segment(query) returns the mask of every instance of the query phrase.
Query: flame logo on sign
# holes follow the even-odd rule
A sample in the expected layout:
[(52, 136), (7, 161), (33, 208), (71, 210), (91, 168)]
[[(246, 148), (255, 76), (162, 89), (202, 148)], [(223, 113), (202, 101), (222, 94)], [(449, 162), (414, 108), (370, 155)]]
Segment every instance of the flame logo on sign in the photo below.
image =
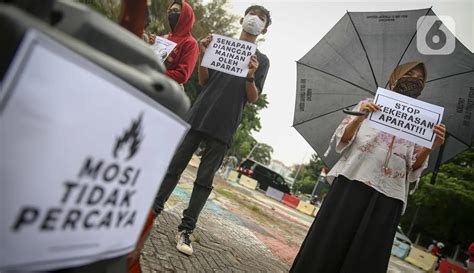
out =
[(123, 153), (122, 150), (126, 150), (128, 146), (128, 156), (124, 159), (128, 160), (132, 158), (136, 154), (143, 139), (143, 137), (141, 134), (141, 125), (143, 114), (142, 112), (138, 118), (138, 119), (132, 121), (131, 127), (124, 132), (122, 136), (117, 137), (117, 138), (113, 154), (115, 158), (118, 158), (119, 154)]

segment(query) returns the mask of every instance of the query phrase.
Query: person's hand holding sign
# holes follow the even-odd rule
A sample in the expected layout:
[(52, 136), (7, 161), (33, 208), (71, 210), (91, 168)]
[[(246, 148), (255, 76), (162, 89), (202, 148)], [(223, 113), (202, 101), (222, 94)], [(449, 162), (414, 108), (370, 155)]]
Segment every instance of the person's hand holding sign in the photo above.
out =
[[(217, 34), (212, 34), (203, 39), (200, 40), (200, 52), (201, 60), (200, 65), (216, 71), (244, 78), (251, 76), (253, 71), (254, 75), (259, 66), (255, 55), (257, 49), (255, 43), (247, 41), (224, 36)], [(250, 64), (251, 71), (249, 74), (249, 65)]]
[(249, 69), (246, 79), (246, 86), (247, 100), (252, 103), (255, 103), (257, 100), (259, 95), (259, 91), (256, 86), (255, 83), (255, 75), (257, 68), (258, 70), (259, 63), (256, 55), (252, 55), (250, 59), (248, 67)]
[(258, 70), (259, 63), (256, 55), (252, 55), (250, 60), (249, 63), (249, 70), (247, 76), (247, 78), (254, 78), (257, 68)]
[(156, 40), (156, 35), (154, 34), (150, 34), (149, 37), (149, 43), (150, 45), (154, 45)]
[(429, 148), (423, 147), (419, 150), (417, 151), (417, 155), (416, 160), (412, 167), (414, 171), (415, 170), (421, 167), (423, 163), (428, 157), (433, 150), (438, 148), (445, 143), (445, 138), (446, 128), (444, 124), (438, 124), (436, 125), (435, 125), (433, 130), (436, 135), (433, 145), (431, 149)]
[(207, 48), (208, 47), (212, 40), (212, 34), (208, 34), (207, 36), (199, 41), (199, 52), (201, 57), (203, 56)]
[(366, 119), (370, 113), (371, 112), (375, 112), (381, 110), (380, 106), (371, 101), (366, 101), (361, 104), (359, 111), (361, 112), (365, 112), (366, 114), (362, 116), (359, 117), (361, 120), (362, 121)]
[(436, 135), (436, 137), (434, 141), (432, 149), (434, 149), (438, 148), (442, 145), (444, 144), (445, 140), (446, 128), (444, 124), (438, 124), (434, 126), (434, 132)]
[[(212, 34), (208, 34), (207, 36), (199, 41), (199, 54), (201, 62), (205, 52), (212, 40)], [(209, 78), (209, 73), (207, 68), (201, 65), (199, 65), (198, 74), (198, 82), (200, 86), (204, 86), (207, 82)]]
[(342, 142), (346, 143), (350, 141), (354, 136), (361, 123), (366, 119), (371, 112), (376, 112), (380, 110), (380, 106), (371, 101), (364, 101), (361, 105), (359, 109), (360, 113), (365, 113), (364, 115), (358, 116), (351, 121), (347, 126), (341, 139)]

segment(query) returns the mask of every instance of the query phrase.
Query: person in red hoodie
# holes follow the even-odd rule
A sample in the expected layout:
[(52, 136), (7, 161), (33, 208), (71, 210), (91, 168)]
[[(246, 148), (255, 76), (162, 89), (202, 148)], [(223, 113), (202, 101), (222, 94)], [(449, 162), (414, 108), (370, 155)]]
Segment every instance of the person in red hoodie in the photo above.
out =
[(175, 0), (168, 10), (168, 20), (172, 31), (167, 35), (167, 39), (176, 43), (177, 45), (170, 54), (165, 62), (165, 65), (167, 69), (166, 75), (173, 79), (180, 84), (186, 83), (190, 77), (196, 64), (198, 56), (198, 46), (197, 42), (192, 35), (191, 31), (195, 21), (195, 16), (191, 7), (185, 0)]
[[(195, 15), (190, 5), (184, 0), (174, 0), (168, 9), (168, 20), (171, 31), (163, 37), (178, 44), (169, 55), (164, 63), (167, 69), (166, 74), (168, 76), (180, 84), (186, 83), (190, 77), (197, 61), (199, 48), (197, 42), (192, 35), (191, 31), (195, 21)], [(155, 40), (154, 36), (152, 34), (147, 41), (151, 44), (154, 44)]]
[[(168, 22), (172, 31), (163, 37), (178, 44), (172, 51), (167, 58), (164, 63), (167, 69), (166, 75), (174, 80), (181, 85), (187, 82), (193, 71), (197, 61), (199, 48), (197, 42), (194, 38), (191, 33), (192, 28), (195, 21), (195, 15), (190, 5), (184, 0), (174, 0), (168, 8)], [(136, 246), (135, 250), (130, 253), (127, 258), (128, 273), (141, 273), (139, 259), (140, 253), (150, 232), (155, 215), (152, 209), (149, 215)], [(155, 44), (155, 38), (153, 35), (149, 36), (144, 35), (149, 44)]]

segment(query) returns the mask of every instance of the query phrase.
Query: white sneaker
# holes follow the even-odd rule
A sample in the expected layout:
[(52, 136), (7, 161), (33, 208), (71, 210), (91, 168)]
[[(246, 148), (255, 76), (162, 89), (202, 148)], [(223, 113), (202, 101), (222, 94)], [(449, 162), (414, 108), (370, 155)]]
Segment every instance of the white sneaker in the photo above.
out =
[(191, 236), (192, 231), (184, 230), (182, 231), (177, 233), (176, 237), (177, 247), (176, 245), (177, 250), (189, 256), (193, 254), (193, 249), (191, 243), (190, 234)]

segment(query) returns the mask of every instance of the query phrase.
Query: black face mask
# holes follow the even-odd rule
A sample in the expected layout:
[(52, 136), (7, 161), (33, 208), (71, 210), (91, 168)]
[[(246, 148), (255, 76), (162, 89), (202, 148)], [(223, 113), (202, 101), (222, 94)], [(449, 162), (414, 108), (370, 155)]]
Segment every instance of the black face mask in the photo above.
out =
[(421, 93), (424, 87), (423, 81), (420, 79), (415, 78), (411, 77), (401, 77), (397, 82), (393, 90), (398, 93), (414, 98), (417, 98)]
[(168, 16), (169, 25), (170, 25), (172, 31), (174, 31), (174, 29), (176, 26), (178, 22), (180, 15), (180, 13), (178, 13), (172, 12), (174, 13), (169, 13)]

